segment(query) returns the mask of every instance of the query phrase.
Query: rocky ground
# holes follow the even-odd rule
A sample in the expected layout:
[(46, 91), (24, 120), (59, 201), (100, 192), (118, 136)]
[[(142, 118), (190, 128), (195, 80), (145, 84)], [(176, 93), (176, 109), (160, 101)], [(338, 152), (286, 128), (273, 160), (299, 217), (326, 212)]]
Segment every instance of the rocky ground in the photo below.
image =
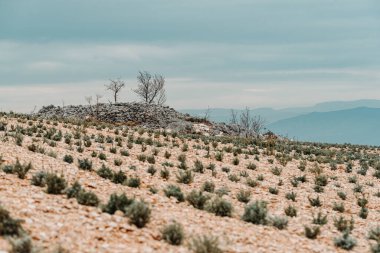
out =
[[(369, 231), (375, 229), (380, 220), (380, 179), (379, 152), (377, 148), (294, 143), (274, 140), (249, 141), (238, 138), (181, 135), (138, 128), (103, 124), (73, 124), (68, 122), (2, 115), (0, 119), (0, 207), (8, 211), (12, 218), (22, 220), (23, 235), (8, 235), (1, 231), (4, 219), (0, 216), (0, 251), (27, 252), (17, 250), (17, 243), (10, 243), (19, 237), (30, 238), (34, 252), (234, 252), (346, 252), (371, 252), (378, 242), (368, 238)], [(150, 211), (150, 217), (141, 228), (135, 224), (130, 213), (132, 204), (112, 214), (106, 212), (104, 207), (113, 193), (124, 194), (135, 202), (143, 201)], [(100, 200), (96, 203), (79, 204), (80, 197), (69, 198), (66, 191), (77, 181), (82, 186), (83, 192), (92, 192)], [(174, 222), (182, 225), (184, 238), (180, 245), (171, 245), (163, 234), (163, 229)], [(62, 176), (66, 182), (66, 189), (56, 194), (49, 194), (49, 183), (47, 175)], [(342, 237), (342, 224), (335, 221), (340, 217), (347, 221), (354, 220), (354, 227), (347, 230), (348, 237), (337, 245), (336, 238)], [(179, 186), (185, 197), (184, 201), (180, 198), (168, 197), (167, 190), (169, 185)], [(312, 240), (305, 233), (305, 226), (321, 229)], [(326, 224), (313, 224), (313, 218), (319, 213), (326, 216)], [(263, 214), (265, 210), (252, 207), (255, 202), (261, 200), (267, 203), (267, 214)], [(111, 170), (112, 176), (107, 179), (98, 171), (103, 165)], [(121, 172), (127, 176), (127, 181), (115, 182), (116, 173)], [(45, 185), (35, 185), (38, 172), (44, 175)], [(207, 248), (205, 243), (194, 246), (204, 236), (214, 244)], [(29, 161), (32, 166), (25, 175), (15, 168), (26, 168)], [(85, 158), (92, 162), (91, 168), (79, 165)], [(190, 195), (193, 190), (202, 192), (203, 203), (198, 195)], [(312, 206), (312, 200), (320, 198), (320, 206)], [(197, 196), (198, 205), (188, 196)], [(68, 163), (67, 156), (73, 157), (73, 163)], [(380, 229), (375, 233), (380, 239)], [(19, 159), (21, 166), (15, 165)]]

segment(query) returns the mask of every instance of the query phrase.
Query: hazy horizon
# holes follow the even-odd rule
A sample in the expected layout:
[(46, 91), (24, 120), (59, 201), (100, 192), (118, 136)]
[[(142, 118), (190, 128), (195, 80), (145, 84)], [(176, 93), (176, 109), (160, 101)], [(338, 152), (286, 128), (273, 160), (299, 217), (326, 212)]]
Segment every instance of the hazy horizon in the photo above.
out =
[[(380, 2), (373, 0), (356, 1), (352, 0), (326, 0), (311, 2), (297, 0), (209, 1), (177, 1), (161, 0), (155, 1), (87, 0), (77, 1), (20, 0), (20, 1), (0, 1), (0, 110), (31, 111), (36, 106), (55, 104), (85, 104), (84, 96), (107, 93), (104, 87), (108, 79), (119, 77), (127, 81), (127, 87), (121, 95), (121, 101), (132, 101), (136, 99), (131, 90), (136, 86), (136, 76), (140, 69), (164, 75), (167, 80), (167, 104), (177, 109), (228, 108), (260, 108), (265, 107), (282, 108), (314, 105), (321, 102), (367, 99), (380, 99)], [(102, 102), (107, 102), (109, 96), (105, 96)]]

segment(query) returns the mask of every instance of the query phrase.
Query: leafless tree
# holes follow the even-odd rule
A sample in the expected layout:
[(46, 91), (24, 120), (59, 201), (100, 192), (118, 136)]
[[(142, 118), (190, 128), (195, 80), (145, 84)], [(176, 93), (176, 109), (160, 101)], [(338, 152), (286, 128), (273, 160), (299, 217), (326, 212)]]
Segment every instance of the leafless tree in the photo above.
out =
[(209, 121), (210, 119), (210, 114), (211, 110), (209, 106), (205, 112), (204, 117), (203, 116), (204, 121)]
[(137, 76), (138, 84), (137, 88), (133, 90), (137, 95), (144, 103), (151, 104), (163, 105), (166, 101), (165, 78), (161, 75), (155, 74), (153, 77), (148, 71), (139, 71), (139, 75)]
[(260, 134), (263, 130), (265, 126), (265, 120), (260, 116), (255, 116), (251, 115), (251, 111), (247, 108), (240, 113), (240, 118), (238, 118), (238, 113), (233, 110), (231, 110), (231, 118), (230, 122), (231, 124), (235, 129), (239, 135), (243, 135), (245, 137), (256, 137), (260, 135)]
[(122, 91), (120, 90), (126, 86), (125, 82), (119, 78), (117, 79), (110, 79), (110, 84), (104, 86), (107, 88), (105, 89), (111, 91), (114, 99), (114, 103), (117, 103), (119, 92)]

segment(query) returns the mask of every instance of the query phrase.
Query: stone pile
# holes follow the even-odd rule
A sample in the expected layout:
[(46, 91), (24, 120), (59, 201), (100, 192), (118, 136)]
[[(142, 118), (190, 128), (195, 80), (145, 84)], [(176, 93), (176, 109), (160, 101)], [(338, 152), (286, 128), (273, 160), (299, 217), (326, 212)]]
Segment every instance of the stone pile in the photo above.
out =
[(45, 106), (34, 115), (40, 118), (47, 119), (55, 119), (63, 118), (77, 120), (97, 120), (102, 122), (115, 123), (134, 125), (138, 125), (143, 127), (155, 129), (159, 128), (170, 129), (174, 131), (192, 133), (199, 133), (207, 135), (235, 135), (233, 127), (223, 123), (215, 123), (206, 121), (202, 121), (202, 119), (178, 112), (173, 108), (166, 106), (151, 105), (147, 104), (134, 102), (130, 103), (104, 104), (92, 105), (72, 105), (63, 107), (51, 105)]

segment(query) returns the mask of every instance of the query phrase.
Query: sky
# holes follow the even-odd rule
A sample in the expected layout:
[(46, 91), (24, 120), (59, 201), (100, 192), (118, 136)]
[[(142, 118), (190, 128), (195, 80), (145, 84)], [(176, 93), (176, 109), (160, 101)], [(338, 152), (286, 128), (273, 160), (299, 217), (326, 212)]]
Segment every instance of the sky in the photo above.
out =
[(177, 109), (265, 107), (279, 108), (310, 105), (326, 101), (365, 99), (380, 99), (380, 0), (320, 0), (316, 1), (300, 0), (195, 0), (191, 1), (175, 0), (0, 0), (0, 110), (10, 110), (28, 112), (45, 105), (85, 104), (85, 96), (104, 95), (103, 102), (107, 102), (111, 96), (104, 88), (110, 79), (122, 78), (127, 84), (119, 99), (124, 102), (137, 100), (132, 91), (137, 85), (137, 71), (143, 70), (164, 75), (166, 79), (167, 104)]

